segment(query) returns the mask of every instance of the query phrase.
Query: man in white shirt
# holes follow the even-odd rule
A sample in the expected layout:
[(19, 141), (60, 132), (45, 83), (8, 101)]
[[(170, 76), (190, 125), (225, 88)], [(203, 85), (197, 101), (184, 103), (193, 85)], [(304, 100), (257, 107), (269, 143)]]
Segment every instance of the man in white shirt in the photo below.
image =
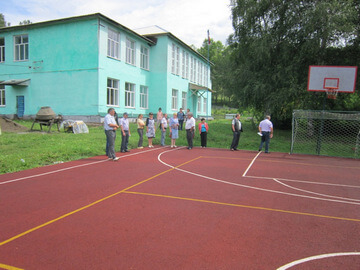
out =
[(107, 150), (108, 148), (107, 154), (109, 158), (115, 161), (119, 159), (115, 154), (115, 147), (116, 131), (119, 127), (116, 123), (114, 116), (115, 112), (114, 108), (109, 108), (108, 110), (108, 114), (105, 116), (104, 121), (104, 128), (107, 140)]
[(193, 114), (190, 112), (188, 112), (187, 115), (187, 120), (185, 126), (186, 132), (187, 134), (188, 148), (190, 151), (193, 147), (193, 142), (195, 126), (195, 119), (193, 118)]
[(259, 127), (259, 131), (262, 135), (261, 138), (261, 142), (259, 147), (259, 151), (261, 151), (264, 141), (265, 143), (265, 153), (269, 153), (268, 151), (270, 139), (273, 137), (273, 125), (271, 121), (270, 122), (271, 117), (268, 115), (267, 114), (264, 120), (260, 122)]
[(123, 114), (123, 118), (120, 119), (120, 124), (122, 135), (121, 149), (120, 150), (122, 153), (127, 152), (131, 152), (128, 150), (128, 146), (129, 136), (131, 136), (129, 126), (128, 114), (126, 112)]

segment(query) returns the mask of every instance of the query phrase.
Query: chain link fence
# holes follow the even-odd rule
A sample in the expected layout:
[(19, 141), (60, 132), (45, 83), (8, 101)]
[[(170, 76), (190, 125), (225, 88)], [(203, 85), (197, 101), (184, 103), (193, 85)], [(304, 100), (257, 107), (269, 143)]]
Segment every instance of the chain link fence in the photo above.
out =
[(291, 153), (296, 153), (343, 157), (356, 158), (360, 158), (360, 112), (348, 112), (326, 111), (293, 110), (292, 127)]

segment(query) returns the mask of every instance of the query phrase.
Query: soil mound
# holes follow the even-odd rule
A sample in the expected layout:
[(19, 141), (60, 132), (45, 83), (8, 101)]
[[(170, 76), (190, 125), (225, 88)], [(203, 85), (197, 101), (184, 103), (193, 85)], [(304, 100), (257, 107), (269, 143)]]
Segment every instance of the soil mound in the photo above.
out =
[(17, 123), (11, 120), (6, 118), (0, 117), (0, 123), (1, 131), (4, 132), (15, 132), (15, 133), (28, 131), (29, 130), (28, 128)]

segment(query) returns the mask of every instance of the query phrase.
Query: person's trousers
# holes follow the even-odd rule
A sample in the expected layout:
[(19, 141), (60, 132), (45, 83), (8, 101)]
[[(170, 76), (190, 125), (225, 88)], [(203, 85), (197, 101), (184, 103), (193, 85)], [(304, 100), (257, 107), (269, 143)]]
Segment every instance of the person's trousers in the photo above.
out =
[(193, 144), (194, 130), (188, 129), (186, 130), (187, 134), (187, 138), (188, 146), (189, 148), (193, 148)]
[(137, 129), (137, 131), (139, 135), (138, 147), (142, 147), (143, 145), (143, 129), (139, 129), (141, 128)]
[(178, 120), (179, 122), (179, 130), (182, 130), (183, 128), (183, 124), (184, 120)]
[(121, 152), (122, 151), (127, 151), (128, 149), (129, 133), (129, 131), (128, 130), (124, 130), (125, 135), (124, 136), (122, 132)]
[(200, 137), (201, 135), (201, 145), (202, 147), (206, 147), (207, 145), (207, 132), (201, 132)]
[(261, 142), (259, 148), (259, 150), (261, 150), (263, 146), (263, 145), (265, 141), (265, 153), (268, 153), (269, 148), (270, 136), (270, 132), (262, 131), (261, 134), (262, 132)]
[(107, 140), (107, 156), (110, 158), (114, 159), (116, 157), (115, 154), (115, 144), (116, 134), (115, 130), (105, 130), (105, 132)]
[(239, 143), (240, 135), (240, 131), (237, 131), (233, 132), (233, 138), (230, 149), (237, 149)]
[(161, 128), (161, 146), (165, 146), (165, 140), (166, 132), (166, 128), (164, 132)]

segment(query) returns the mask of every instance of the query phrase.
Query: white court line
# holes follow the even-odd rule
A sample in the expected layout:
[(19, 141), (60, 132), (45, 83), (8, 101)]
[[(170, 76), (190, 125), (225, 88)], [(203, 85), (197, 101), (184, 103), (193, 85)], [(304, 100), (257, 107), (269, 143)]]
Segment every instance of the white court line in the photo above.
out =
[[(21, 181), (32, 178), (43, 176), (56, 173), (65, 171), (91, 165), (98, 164), (104, 162), (110, 161), (112, 162), (114, 161), (107, 159), (103, 159), (105, 160), (102, 160), (85, 164), (69, 167), (52, 171), (51, 171), (44, 173), (33, 175), (28, 176), (15, 179), (6, 181), (4, 182), (0, 182), (0, 185), (7, 184), (15, 182)], [(150, 150), (144, 151), (139, 152), (122, 156), (118, 157), (121, 159), (127, 157), (136, 155), (153, 151), (163, 149), (162, 147), (158, 147), (160, 148), (155, 148)]]
[(331, 198), (347, 200), (352, 201), (356, 201), (360, 202), (360, 200), (356, 199), (349, 198), (343, 197), (341, 197), (330, 195), (314, 192), (302, 189), (294, 187), (291, 186), (284, 183), (283, 183), (275, 178), (273, 178), (274, 181), (288, 188), (303, 192), (312, 194), (322, 196)]
[[(290, 179), (280, 178), (275, 178), (277, 179), (281, 181), (291, 182), (302, 183), (318, 185), (323, 185), (339, 187), (356, 188), (360, 188), (360, 186), (348, 185), (341, 184), (337, 184), (321, 182), (315, 182), (299, 180)], [(274, 177), (253, 176), (244, 176), (247, 178), (252, 178), (269, 180), (273, 180), (274, 178)]]
[(242, 176), (245, 177), (247, 173), (257, 158), (261, 153), (260, 151), (254, 158), (248, 167), (245, 171)]
[(310, 257), (298, 260), (277, 268), (277, 270), (285, 270), (297, 265), (311, 261), (316, 260), (333, 257), (344, 256), (360, 256), (360, 252), (345, 252), (343, 253), (338, 253), (324, 254)]
[(216, 182), (223, 183), (229, 185), (237, 186), (246, 188), (251, 189), (267, 192), (278, 194), (286, 195), (296, 197), (305, 198), (324, 201), (339, 203), (356, 205), (360, 205), (360, 203), (358, 202), (351, 202), (347, 201), (346, 202), (347, 198), (341, 198), (345, 200), (339, 200), (324, 198), (315, 197), (311, 196), (297, 194), (285, 192), (274, 190), (255, 187), (236, 183), (226, 181), (202, 175), (188, 171), (178, 168), (166, 163), (161, 160), (161, 155), (170, 151), (164, 151), (158, 155), (158, 161), (162, 163), (164, 165), (179, 171), (186, 173)]

